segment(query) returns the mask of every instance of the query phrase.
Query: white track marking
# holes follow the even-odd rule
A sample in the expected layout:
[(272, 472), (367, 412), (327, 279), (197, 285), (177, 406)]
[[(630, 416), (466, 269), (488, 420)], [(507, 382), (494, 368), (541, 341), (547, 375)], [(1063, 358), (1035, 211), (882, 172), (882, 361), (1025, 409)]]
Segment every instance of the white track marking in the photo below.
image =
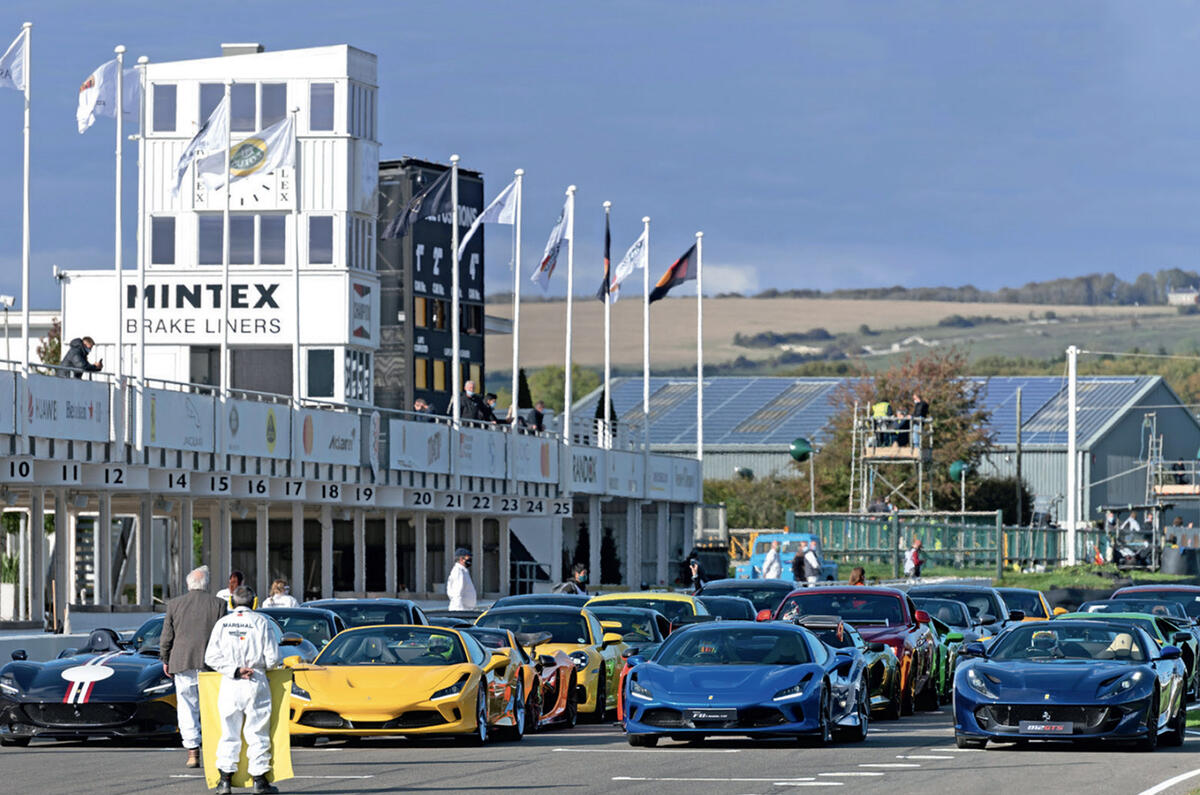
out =
[(960, 748), (956, 747), (945, 747), (931, 748), (932, 751), (947, 752), (955, 752), (959, 753), (970, 752), (979, 752), (984, 749), (970, 748)]
[[(617, 781), (671, 782), (770, 782), (779, 783), (779, 778), (729, 777), (647, 777), (615, 776), (610, 780)], [(788, 779), (786, 783), (790, 784), (796, 783), (812, 782), (816, 780), (811, 777), (800, 777), (793, 779)]]
[(858, 771), (856, 772), (828, 772), (818, 773), (817, 776), (830, 777), (873, 777), (884, 776), (885, 774), (880, 772)]
[(858, 765), (859, 767), (872, 768), (918, 768), (922, 766), (918, 763), (863, 763)]
[[(620, 749), (594, 749), (572, 748), (553, 748), (553, 752), (592, 753), (644, 753), (645, 749), (636, 748)], [(672, 753), (700, 753), (725, 754), (740, 753), (742, 749), (706, 749), (672, 748), (667, 749)]]
[(1200, 767), (1166, 780), (1150, 788), (1138, 793), (1138, 795), (1156, 795), (1167, 790), (1180, 783), (1194, 777), (1200, 775)]
[(951, 760), (955, 758), (952, 756), (936, 755), (897, 755), (896, 759), (925, 760)]
[[(358, 780), (371, 779), (375, 777), (374, 775), (294, 775), (290, 778), (301, 779), (340, 780)], [(177, 779), (202, 779), (206, 777), (201, 774), (171, 774), (168, 778)]]

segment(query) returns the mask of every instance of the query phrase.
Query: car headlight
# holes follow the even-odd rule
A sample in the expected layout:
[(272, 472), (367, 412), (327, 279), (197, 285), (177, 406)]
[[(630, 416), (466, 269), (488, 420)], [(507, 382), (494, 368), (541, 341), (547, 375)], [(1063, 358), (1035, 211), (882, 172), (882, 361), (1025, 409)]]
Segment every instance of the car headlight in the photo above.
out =
[(160, 695), (171, 691), (174, 687), (173, 679), (164, 676), (155, 684), (143, 689), (143, 693), (147, 695)]
[(1100, 698), (1109, 698), (1122, 695), (1129, 692), (1140, 682), (1145, 678), (1143, 671), (1136, 671), (1122, 677), (1109, 685), (1101, 688), (1099, 695)]
[(587, 667), (589, 663), (588, 655), (582, 651), (574, 651), (569, 655), (575, 666), (576, 670), (581, 671)]
[(793, 686), (779, 691), (773, 696), (773, 701), (778, 701), (785, 700), (797, 697), (803, 694), (805, 682), (800, 682)]
[(469, 678), (465, 673), (460, 679), (453, 684), (449, 686), (436, 691), (431, 695), (430, 700), (434, 700), (448, 697), (456, 695), (462, 691)]
[(0, 678), (0, 693), (7, 695), (18, 695), (21, 691), (20, 687), (17, 684), (15, 678), (10, 675), (6, 675)]
[(291, 697), (308, 701), (311, 700), (311, 696), (309, 692), (298, 685), (293, 681), (291, 685)]
[(632, 696), (646, 700), (652, 700), (652, 695), (650, 691), (635, 680), (631, 680), (630, 687), (630, 691)]
[(966, 673), (967, 680), (972, 689), (988, 698), (996, 699), (998, 697), (990, 688), (987, 680), (977, 672), (974, 668), (969, 668)]

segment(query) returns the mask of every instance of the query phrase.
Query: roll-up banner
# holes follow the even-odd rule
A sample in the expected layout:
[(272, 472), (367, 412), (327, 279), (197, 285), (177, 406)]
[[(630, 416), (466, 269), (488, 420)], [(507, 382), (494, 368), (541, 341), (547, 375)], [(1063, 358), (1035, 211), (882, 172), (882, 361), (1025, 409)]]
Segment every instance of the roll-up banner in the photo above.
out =
[(672, 463), (673, 473), (672, 500), (676, 502), (700, 502), (700, 462), (692, 459), (675, 458)]
[(649, 468), (647, 479), (647, 498), (668, 501), (672, 498), (673, 478), (673, 457), (652, 454), (648, 456)]
[(570, 462), (570, 473), (571, 487), (573, 492), (593, 494), (604, 494), (607, 475), (605, 468), (604, 451), (592, 448), (573, 446), (569, 448)]
[(553, 439), (518, 434), (512, 437), (513, 445), (513, 472), (518, 480), (529, 482), (554, 483), (558, 482), (558, 465), (557, 442)]
[(174, 450), (205, 452), (214, 452), (214, 416), (216, 400), (214, 396), (158, 389), (144, 389), (143, 394), (144, 407), (143, 440), (144, 445)]
[(17, 404), (22, 434), (33, 436), (100, 442), (110, 441), (109, 414), (110, 388), (109, 383), (64, 377), (28, 374)]
[(357, 466), (364, 464), (362, 442), (362, 419), (358, 413), (351, 413), (317, 410), (301, 410), (301, 450), (305, 460), (320, 463)]
[(284, 404), (255, 401), (229, 399), (223, 406), (222, 426), (224, 430), (219, 436), (223, 441), (223, 452), (229, 454), (282, 458), (291, 458), (291, 438), (290, 409)]
[(456, 455), (457, 473), (462, 475), (499, 478), (506, 478), (506, 458), (507, 434), (501, 432), (470, 428), (463, 428), (457, 433)]
[(620, 496), (635, 497), (641, 497), (644, 484), (644, 458), (640, 453), (612, 450), (608, 450), (606, 454), (607, 464), (607, 493)]
[(0, 433), (16, 433), (16, 417), (15, 413), (16, 399), (16, 373), (9, 371), (0, 371)]

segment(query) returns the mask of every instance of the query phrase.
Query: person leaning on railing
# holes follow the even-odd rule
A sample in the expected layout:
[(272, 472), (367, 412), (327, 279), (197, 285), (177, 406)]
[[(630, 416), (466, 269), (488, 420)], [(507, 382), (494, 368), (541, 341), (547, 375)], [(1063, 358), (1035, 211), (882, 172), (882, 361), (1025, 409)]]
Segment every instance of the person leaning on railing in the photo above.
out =
[(61, 366), (65, 369), (75, 371), (71, 373), (77, 378), (81, 378), (85, 372), (96, 372), (103, 369), (103, 359), (93, 364), (88, 361), (89, 355), (95, 344), (93, 339), (89, 336), (70, 340), (68, 351), (61, 361)]

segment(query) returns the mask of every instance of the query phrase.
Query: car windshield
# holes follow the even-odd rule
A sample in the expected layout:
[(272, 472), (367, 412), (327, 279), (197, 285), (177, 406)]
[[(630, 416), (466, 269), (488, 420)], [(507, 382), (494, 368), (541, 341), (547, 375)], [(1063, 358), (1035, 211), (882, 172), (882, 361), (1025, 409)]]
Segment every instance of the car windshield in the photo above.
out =
[(1115, 599), (1109, 600), (1086, 602), (1080, 607), (1078, 612), (1098, 613), (1113, 612), (1137, 612), (1184, 619), (1188, 616), (1182, 606), (1177, 603), (1149, 600)]
[(695, 615), (695, 612), (690, 602), (682, 600), (673, 600), (649, 598), (637, 598), (621, 599), (607, 599), (595, 605), (621, 605), (631, 607), (641, 607), (657, 611), (673, 622), (682, 617)]
[(318, 665), (335, 666), (342, 665), (437, 666), (459, 664), (468, 661), (461, 639), (452, 633), (434, 628), (418, 627), (387, 627), (381, 626), (340, 634), (323, 650), (316, 660)]
[(799, 632), (758, 627), (733, 629), (725, 627), (690, 631), (672, 636), (660, 650), (654, 661), (662, 665), (799, 665), (811, 662), (807, 645)]
[(164, 622), (162, 618), (154, 618), (144, 623), (135, 633), (133, 640), (134, 648), (140, 651), (145, 648), (159, 648)]
[(1039, 596), (1036, 592), (1020, 591), (1001, 591), (1001, 596), (1009, 611), (1018, 610), (1023, 612), (1026, 617), (1033, 618), (1049, 618)]
[(1109, 616), (1095, 615), (1094, 619), (1090, 617), (1093, 614), (1084, 614), (1082, 615), (1071, 615), (1070, 618), (1081, 620), (1104, 620), (1123, 625), (1130, 626), (1137, 626), (1144, 630), (1153, 638), (1157, 638), (1159, 634), (1155, 625), (1151, 619), (1146, 619), (1126, 617), (1118, 617), (1114, 618)]
[(934, 618), (955, 629), (965, 629), (970, 628), (971, 622), (968, 610), (960, 604), (949, 600), (913, 598), (914, 603), (918, 608), (926, 611)]
[(295, 633), (319, 648), (325, 645), (332, 637), (328, 620), (322, 616), (284, 611), (277, 612), (269, 609), (262, 611), (279, 622), (285, 632)]
[(477, 626), (512, 630), (514, 634), (547, 632), (552, 635), (548, 643), (576, 645), (589, 643), (589, 634), (586, 620), (580, 613), (542, 611), (531, 609), (518, 612), (492, 612), (484, 614), (477, 622)]
[(507, 633), (502, 630), (474, 628), (466, 631), (478, 641), (480, 645), (487, 649), (492, 649), (511, 648)]
[(785, 595), (790, 592), (790, 588), (766, 588), (752, 585), (749, 581), (744, 585), (728, 585), (713, 583), (706, 585), (702, 591), (702, 595), (739, 596), (750, 600), (754, 605), (756, 611), (767, 609), (774, 612)]
[(833, 648), (854, 648), (855, 646), (853, 635), (848, 631), (843, 628), (827, 628), (823, 629), (816, 629), (810, 630), (824, 643)]
[[(940, 597), (945, 599), (963, 602), (970, 612), (972, 619), (978, 620), (981, 615), (986, 614), (992, 616), (992, 620), (997, 620), (1001, 617), (1002, 613), (993, 595), (987, 592), (973, 591), (939, 590), (934, 593), (922, 592), (922, 595)], [(911, 594), (915, 597), (918, 594)]]
[(732, 597), (713, 597), (705, 598), (701, 596), (700, 600), (705, 606), (709, 613), (722, 619), (735, 620), (752, 620), (755, 616), (755, 611), (752, 604), (745, 602), (740, 599)]
[(628, 611), (619, 609), (607, 609), (597, 605), (589, 609), (601, 622), (614, 622), (620, 625), (619, 629), (612, 630), (623, 635), (636, 634), (649, 641), (661, 640), (657, 626), (651, 613), (632, 613)]
[(412, 624), (412, 613), (406, 605), (402, 605), (359, 603), (332, 603), (321, 606), (333, 611), (342, 618), (347, 628), (366, 626), (390, 624)]
[(1103, 625), (1099, 622), (1083, 621), (1061, 625), (1057, 621), (1019, 626), (1001, 635), (987, 657), (995, 661), (1024, 660), (1043, 662), (1066, 659), (1071, 660), (1109, 660), (1141, 662), (1147, 659), (1147, 653), (1135, 632), (1119, 627)]
[(833, 615), (853, 624), (894, 626), (904, 624), (901, 598), (887, 594), (826, 592), (816, 589), (810, 589), (814, 592), (793, 595), (784, 602), (780, 609), (780, 617), (787, 621), (805, 615)]
[(1131, 598), (1135, 597), (1141, 600), (1152, 600), (1179, 604), (1190, 618), (1200, 618), (1200, 593), (1189, 591), (1169, 591), (1165, 590), (1155, 591), (1137, 591), (1127, 595)]

